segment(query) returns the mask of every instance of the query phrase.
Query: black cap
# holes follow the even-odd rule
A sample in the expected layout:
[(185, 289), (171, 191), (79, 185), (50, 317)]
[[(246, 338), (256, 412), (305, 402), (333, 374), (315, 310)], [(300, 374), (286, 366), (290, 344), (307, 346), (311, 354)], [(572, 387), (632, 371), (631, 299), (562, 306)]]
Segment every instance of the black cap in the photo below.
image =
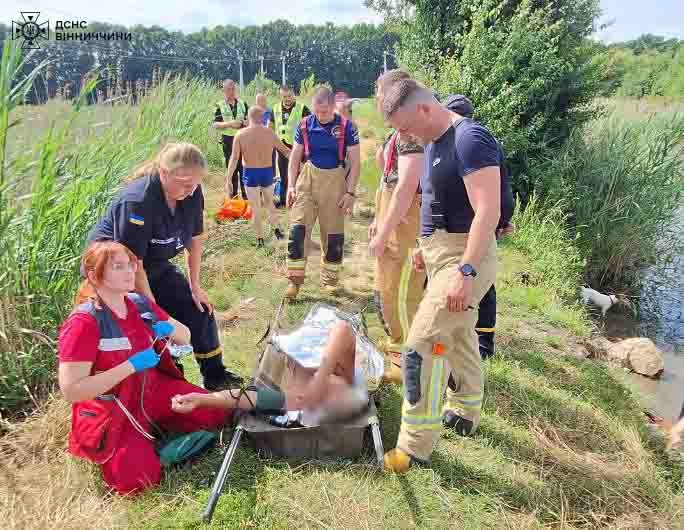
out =
[(460, 94), (450, 95), (446, 98), (445, 105), (448, 109), (461, 115), (468, 118), (472, 118), (474, 111), (474, 107), (472, 102), (465, 96)]

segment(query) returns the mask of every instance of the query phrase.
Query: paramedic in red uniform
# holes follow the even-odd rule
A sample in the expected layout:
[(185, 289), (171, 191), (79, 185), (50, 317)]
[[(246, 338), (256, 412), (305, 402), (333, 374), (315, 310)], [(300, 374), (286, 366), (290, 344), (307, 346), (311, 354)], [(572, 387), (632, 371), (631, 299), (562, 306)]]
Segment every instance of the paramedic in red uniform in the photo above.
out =
[[(72, 403), (72, 426), (69, 442), (70, 452), (99, 464), (106, 483), (120, 494), (134, 493), (159, 483), (161, 478), (161, 465), (154, 446), (152, 421), (163, 429), (176, 433), (216, 429), (230, 419), (230, 412), (202, 408), (189, 414), (179, 414), (172, 411), (171, 400), (175, 394), (206, 393), (203, 389), (186, 381), (171, 359), (170, 354), (158, 346), (164, 341), (155, 339), (170, 337), (175, 343), (188, 344), (190, 331), (145, 296), (133, 293), (138, 258), (120, 242), (94, 242), (83, 255), (82, 266), (87, 278), (83, 283), (76, 298), (76, 308), (61, 327), (58, 341), (59, 361), (59, 386), (65, 398)], [(145, 319), (155, 321), (153, 325), (146, 324)], [(158, 355), (154, 345), (163, 353)]]

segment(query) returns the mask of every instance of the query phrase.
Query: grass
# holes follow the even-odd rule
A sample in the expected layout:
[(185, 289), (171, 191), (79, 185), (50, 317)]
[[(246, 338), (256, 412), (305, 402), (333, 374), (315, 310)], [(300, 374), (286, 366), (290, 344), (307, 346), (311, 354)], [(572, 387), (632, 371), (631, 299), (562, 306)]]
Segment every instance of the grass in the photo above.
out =
[[(37, 411), (22, 423), (3, 420), (0, 444), (0, 517), (8, 529), (150, 528), (154, 529), (250, 528), (441, 528), (649, 527), (680, 528), (684, 525), (682, 476), (665, 455), (662, 441), (643, 429), (639, 403), (620, 376), (594, 361), (581, 361), (572, 356), (579, 337), (591, 331), (585, 314), (568, 300), (581, 266), (557, 217), (546, 217), (533, 210), (517, 219), (519, 233), (500, 247), (498, 356), (483, 363), (487, 379), (483, 419), (476, 437), (465, 439), (443, 432), (430, 467), (416, 467), (403, 477), (376, 472), (370, 453), (356, 460), (300, 461), (263, 460), (245, 443), (238, 452), (211, 526), (202, 524), (199, 517), (231, 431), (224, 431), (222, 444), (191, 465), (169, 471), (158, 489), (127, 500), (108, 494), (95, 467), (70, 457), (66, 450), (70, 407), (57, 395), (37, 402)], [(284, 271), (285, 244), (269, 241), (267, 248), (256, 250), (247, 225), (210, 222), (202, 282), (217, 305), (226, 365), (249, 376), (260, 348), (256, 345), (274, 312), (286, 283)], [(370, 272), (373, 268), (365, 250), (368, 215), (356, 215), (348, 226), (343, 292), (336, 298), (322, 296), (317, 285), (317, 260), (312, 258), (310, 274), (299, 303), (288, 306), (286, 318), (293, 324), (318, 300), (362, 308), (371, 298)], [(384, 385), (377, 392), (385, 448), (394, 446), (399, 428), (402, 393), (398, 386)], [(152, 129), (161, 107), (187, 102), (188, 88), (170, 84), (147, 106), (123, 112), (121, 121), (145, 115)], [(222, 177), (217, 160), (205, 187), (207, 209), (216, 208), (221, 198)], [(52, 304), (68, 311), (67, 293), (77, 279), (74, 267), (55, 276), (68, 279)], [(113, 186), (144, 149), (126, 146), (130, 157), (100, 186)], [(364, 206), (373, 201), (374, 171), (370, 163), (364, 165)], [(373, 312), (368, 317), (370, 337), (380, 339), (384, 333)], [(39, 257), (46, 272), (55, 264), (47, 248)], [(185, 362), (189, 379), (198, 381), (197, 365), (191, 360)], [(145, 148), (163, 140), (164, 129), (141, 143)], [(76, 240), (86, 230), (70, 218)], [(364, 138), (367, 143), (380, 140), (375, 133)], [(204, 122), (194, 113), (198, 131)], [(86, 153), (95, 147), (84, 140)], [(110, 118), (122, 127), (115, 112)], [(34, 112), (52, 112), (51, 106)], [(48, 206), (57, 199), (49, 194)]]

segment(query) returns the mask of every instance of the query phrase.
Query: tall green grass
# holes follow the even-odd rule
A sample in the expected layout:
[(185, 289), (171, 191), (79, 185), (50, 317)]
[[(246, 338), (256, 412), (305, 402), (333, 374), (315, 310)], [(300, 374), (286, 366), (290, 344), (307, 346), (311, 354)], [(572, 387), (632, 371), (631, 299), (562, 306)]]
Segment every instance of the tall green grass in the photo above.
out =
[(629, 291), (638, 288), (641, 274), (645, 266), (665, 264), (684, 250), (684, 236), (674, 228), (677, 211), (681, 207), (684, 190), (684, 115), (674, 113), (638, 119), (612, 114), (593, 121), (582, 130), (575, 131), (564, 149), (555, 157), (536, 169), (544, 174), (546, 199), (552, 204), (562, 199), (579, 248), (587, 260), (586, 281), (594, 287)]
[[(21, 65), (17, 58), (18, 50), (6, 41), (3, 55), (0, 100), (4, 103), (0, 121), (0, 141), (2, 168), (5, 180), (0, 189), (0, 413), (18, 409), (33, 397), (38, 398), (52, 385), (55, 362), (55, 341), (59, 324), (69, 312), (78, 281), (78, 264), (87, 234), (132, 168), (154, 155), (166, 140), (179, 139), (196, 143), (206, 152), (214, 166), (221, 165), (222, 157), (217, 141), (209, 127), (216, 90), (207, 83), (188, 79), (166, 79), (139, 107), (82, 107), (78, 102), (70, 108), (59, 102), (40, 107), (16, 109), (23, 97), (11, 97), (11, 91), (31, 85), (20, 77)], [(28, 133), (32, 116), (48, 114), (48, 126), (41, 134)], [(32, 136), (31, 142), (25, 142), (25, 136)]]
[(562, 300), (569, 300), (575, 298), (579, 287), (584, 263), (566, 222), (567, 218), (562, 202), (551, 206), (544, 204), (534, 195), (525, 208), (517, 208), (513, 221), (515, 228), (515, 235), (508, 244), (522, 251), (529, 256), (532, 268), (529, 281), (536, 285), (542, 285), (555, 294)]

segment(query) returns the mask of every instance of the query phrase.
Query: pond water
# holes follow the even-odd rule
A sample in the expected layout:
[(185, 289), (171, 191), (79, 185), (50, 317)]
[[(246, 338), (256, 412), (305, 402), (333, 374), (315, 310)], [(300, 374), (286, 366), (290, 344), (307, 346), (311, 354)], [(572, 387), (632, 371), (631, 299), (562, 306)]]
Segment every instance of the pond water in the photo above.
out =
[[(647, 404), (658, 414), (669, 420), (677, 417), (684, 401), (684, 255), (680, 255), (665, 269), (652, 269), (645, 272), (646, 277), (640, 299), (640, 321), (636, 321), (621, 312), (611, 311), (606, 318), (605, 333), (609, 338), (618, 339), (639, 336), (644, 336), (653, 340), (661, 350), (664, 357), (665, 371), (659, 380), (650, 379), (633, 374), (631, 378), (635, 386), (644, 393), (647, 399)], [(679, 212), (677, 226), (684, 230), (684, 209)]]

